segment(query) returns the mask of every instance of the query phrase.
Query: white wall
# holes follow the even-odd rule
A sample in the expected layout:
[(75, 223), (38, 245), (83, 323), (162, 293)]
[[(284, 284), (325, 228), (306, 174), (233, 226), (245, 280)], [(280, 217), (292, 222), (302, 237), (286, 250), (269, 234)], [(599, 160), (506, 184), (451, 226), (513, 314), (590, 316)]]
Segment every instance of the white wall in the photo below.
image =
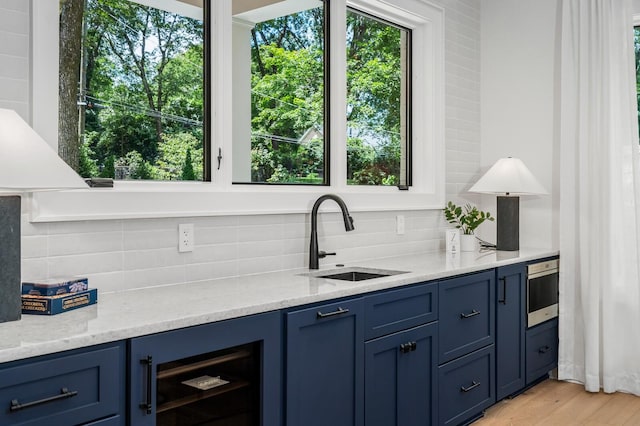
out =
[[(557, 123), (558, 110), (557, 105), (556, 73), (559, 36), (558, 14), (559, 0), (482, 0), (481, 75), (481, 104), (482, 118), (481, 141), (481, 168), (484, 173), (498, 158), (510, 156), (520, 158), (549, 192), (549, 196), (520, 197), (520, 246), (557, 247), (557, 201), (559, 190), (558, 174)], [(482, 207), (495, 213), (495, 196), (482, 195)], [(482, 236), (495, 242), (495, 223), (483, 228)]]
[[(305, 267), (308, 254), (309, 214), (119, 220), (53, 223), (29, 223), (24, 211), (22, 234), (22, 274), (24, 279), (38, 279), (73, 274), (88, 275), (92, 284), (103, 291), (115, 291), (133, 288)], [(480, 3), (476, 0), (433, 0), (446, 9), (445, 42), (445, 101), (446, 187), (447, 199), (459, 200), (478, 174), (480, 161)], [(432, 252), (443, 247), (443, 233), (447, 225), (440, 210), (354, 213), (356, 231), (346, 234), (338, 214), (322, 214), (319, 231), (321, 249), (338, 251), (338, 257), (326, 259), (326, 263), (349, 262), (395, 255)], [(37, 86), (40, 82), (29, 81), (30, 42), (29, 9), (25, 0), (0, 0), (0, 40), (19, 40), (21, 48), (3, 56), (6, 43), (0, 43), (0, 106), (15, 108), (29, 120), (29, 112), (37, 102), (37, 96), (14, 96), (13, 80)], [(194, 223), (196, 248), (193, 253), (177, 253), (177, 223)], [(406, 234), (395, 235), (395, 217), (398, 213), (406, 216)], [(18, 77), (3, 81), (3, 71), (19, 67)], [(5, 18), (6, 14), (16, 15), (11, 19)]]

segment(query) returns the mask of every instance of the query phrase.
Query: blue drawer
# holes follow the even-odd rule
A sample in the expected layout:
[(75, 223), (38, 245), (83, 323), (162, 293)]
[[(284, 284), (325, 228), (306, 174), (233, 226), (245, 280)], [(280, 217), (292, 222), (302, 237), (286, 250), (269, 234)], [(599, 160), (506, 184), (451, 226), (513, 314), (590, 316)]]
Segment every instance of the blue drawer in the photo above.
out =
[(558, 319), (553, 319), (537, 326), (526, 331), (526, 383), (530, 384), (538, 379), (547, 375), (549, 371), (557, 367), (558, 357)]
[(429, 283), (386, 292), (366, 297), (365, 302), (365, 340), (368, 340), (414, 327), (434, 321), (438, 319), (437, 283)]
[[(123, 413), (125, 383), (124, 356), (124, 344), (119, 344), (92, 350), (53, 357), (38, 361), (22, 362), (18, 365), (0, 370), (0, 403), (7, 408), (0, 411), (0, 425), (69, 425), (85, 423)], [(109, 425), (122, 423), (122, 417), (117, 420), (110, 419)]]
[(443, 365), (439, 367), (438, 379), (439, 417), (439, 425), (456, 425), (479, 415), (483, 410), (495, 403), (494, 360), (494, 346), (491, 345)]
[(494, 299), (495, 285), (495, 270), (488, 271), (446, 280), (440, 282), (438, 300), (439, 307), (438, 311), (440, 327), (439, 334), (439, 363), (444, 363), (488, 345), (494, 343), (495, 303)]

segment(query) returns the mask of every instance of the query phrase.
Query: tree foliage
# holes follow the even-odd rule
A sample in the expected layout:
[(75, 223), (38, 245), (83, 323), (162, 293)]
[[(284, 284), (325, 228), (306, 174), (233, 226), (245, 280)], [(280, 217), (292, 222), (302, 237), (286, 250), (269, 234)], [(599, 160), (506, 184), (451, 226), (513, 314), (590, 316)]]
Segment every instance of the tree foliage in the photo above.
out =
[[(78, 150), (70, 162), (83, 176), (112, 176), (129, 179), (187, 180), (203, 178), (203, 28), (201, 22), (126, 0), (87, 0), (84, 15), (81, 85), (79, 90), (60, 98), (72, 115), (80, 113), (80, 120), (61, 130), (60, 138)], [(251, 92), (251, 177), (254, 182), (290, 183), (321, 183), (325, 182), (326, 150), (325, 119), (328, 107), (325, 92), (325, 14), (322, 6), (257, 24), (251, 31)], [(375, 185), (398, 185), (403, 150), (401, 143), (402, 29), (350, 10), (347, 14), (347, 142), (347, 176), (349, 183)], [(78, 60), (61, 58), (61, 70), (78, 71)], [(78, 23), (60, 19), (61, 35), (78, 28)], [(62, 0), (81, 3), (85, 0)]]
[[(252, 32), (252, 182), (322, 183), (324, 171), (324, 116), (326, 106), (324, 92), (324, 40), (322, 7), (259, 23)], [(400, 120), (401, 64), (400, 45), (401, 31), (397, 28), (351, 11), (347, 14), (347, 90), (349, 135), (347, 135), (347, 178), (350, 183), (372, 185), (398, 185), (402, 150), (400, 143)], [(302, 135), (315, 130), (319, 135), (312, 147)]]
[[(181, 179), (186, 152), (192, 145), (195, 138), (197, 147), (190, 150), (194, 157), (202, 154), (203, 134), (203, 27), (200, 21), (126, 0), (87, 0), (84, 12), (84, 34), (77, 35), (82, 40), (83, 63), (84, 82), (79, 91), (76, 86), (73, 98), (64, 101), (73, 108), (77, 117), (79, 111), (84, 124), (78, 131), (76, 126), (75, 144), (79, 146), (80, 158), (79, 165), (74, 167), (84, 176), (111, 175), (110, 169), (115, 167), (117, 178), (140, 179)], [(202, 177), (202, 157), (193, 159), (194, 178)], [(181, 151), (180, 167), (173, 167), (175, 161), (168, 152)], [(65, 33), (69, 24), (61, 18), (60, 33)], [(75, 130), (61, 129), (60, 140)], [(181, 142), (190, 145), (176, 148), (175, 144)], [(80, 112), (76, 104), (77, 100), (82, 100)], [(69, 64), (72, 69), (80, 64)]]

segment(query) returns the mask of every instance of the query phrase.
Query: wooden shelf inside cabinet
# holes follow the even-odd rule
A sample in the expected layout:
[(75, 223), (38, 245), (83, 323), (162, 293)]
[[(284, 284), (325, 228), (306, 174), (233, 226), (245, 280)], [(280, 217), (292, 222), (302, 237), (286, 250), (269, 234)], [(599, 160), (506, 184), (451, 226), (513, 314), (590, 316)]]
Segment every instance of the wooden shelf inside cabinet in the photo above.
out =
[(224, 363), (236, 360), (248, 358), (251, 356), (251, 352), (247, 350), (240, 350), (228, 354), (217, 356), (213, 358), (185, 365), (176, 366), (162, 371), (158, 371), (157, 378), (159, 380), (165, 379), (200, 369)]
[(206, 391), (199, 391), (198, 393), (190, 395), (158, 405), (156, 411), (157, 414), (167, 411), (186, 405), (205, 399), (211, 398), (222, 394), (246, 387), (250, 385), (249, 381), (242, 380), (238, 380)]

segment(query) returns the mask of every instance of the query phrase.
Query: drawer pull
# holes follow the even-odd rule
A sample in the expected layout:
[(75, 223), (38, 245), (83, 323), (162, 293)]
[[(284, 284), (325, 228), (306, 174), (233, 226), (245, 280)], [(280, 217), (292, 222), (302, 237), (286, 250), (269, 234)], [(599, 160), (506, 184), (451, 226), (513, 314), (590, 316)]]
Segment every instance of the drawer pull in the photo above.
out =
[(469, 313), (468, 314), (462, 313), (460, 314), (460, 318), (463, 319), (465, 319), (473, 317), (480, 314), (480, 312), (474, 309)]
[(325, 318), (333, 316), (345, 314), (349, 312), (349, 309), (345, 309), (341, 307), (337, 307), (339, 308), (335, 311), (327, 313), (324, 313), (320, 311), (317, 312), (317, 318)]
[(541, 354), (543, 354), (548, 352), (552, 349), (551, 348), (550, 346), (545, 346), (540, 348), (539, 348), (538, 352)]
[(70, 398), (76, 396), (78, 393), (78, 391), (70, 391), (66, 388), (61, 388), (59, 396), (57, 395), (39, 400), (20, 404), (17, 398), (11, 401), (10, 411), (13, 412), (24, 409), (32, 407), (54, 401), (59, 400)]
[(152, 402), (151, 398), (152, 394), (152, 381), (153, 365), (152, 356), (148, 356), (140, 360), (140, 363), (146, 366), (146, 394), (145, 401), (139, 404), (139, 408), (140, 408), (147, 414), (152, 414)]
[(410, 342), (404, 343), (400, 345), (400, 352), (403, 353), (407, 353), (413, 351), (415, 351), (417, 348), (417, 342), (414, 341)]
[(470, 391), (480, 386), (480, 382), (472, 381), (472, 383), (469, 387), (465, 388), (464, 386), (461, 386), (460, 390), (465, 393)]

